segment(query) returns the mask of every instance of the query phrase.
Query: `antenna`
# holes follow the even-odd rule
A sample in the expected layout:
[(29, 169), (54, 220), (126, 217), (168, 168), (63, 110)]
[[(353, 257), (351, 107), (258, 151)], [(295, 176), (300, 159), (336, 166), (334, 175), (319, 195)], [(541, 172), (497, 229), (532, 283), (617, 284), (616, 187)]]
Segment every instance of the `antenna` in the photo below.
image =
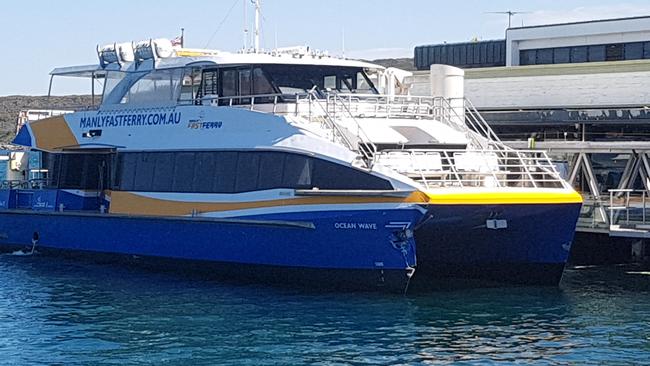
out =
[(255, 7), (255, 18), (254, 41), (254, 51), (255, 53), (259, 53), (260, 49), (260, 21), (261, 3), (260, 5), (261, 0), (252, 0), (253, 3)]
[(485, 13), (496, 14), (507, 14), (508, 16), (508, 28), (512, 27), (511, 26), (511, 17), (517, 14), (524, 14), (529, 13), (531, 12), (523, 11), (514, 11), (508, 10), (506, 11), (491, 12), (487, 12)]
[(345, 58), (345, 29), (346, 28), (342, 27), (342, 57)]
[(243, 48), (245, 51), (248, 47), (248, 27), (247, 8), (247, 4), (245, 0), (243, 1), (244, 23), (243, 32), (244, 40), (244, 44)]

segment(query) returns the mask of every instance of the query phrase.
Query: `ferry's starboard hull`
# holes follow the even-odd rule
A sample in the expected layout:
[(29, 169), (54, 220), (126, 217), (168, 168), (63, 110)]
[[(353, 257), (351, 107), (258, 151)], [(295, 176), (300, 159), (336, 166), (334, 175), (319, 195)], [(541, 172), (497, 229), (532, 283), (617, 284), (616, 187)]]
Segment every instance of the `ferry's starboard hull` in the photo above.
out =
[(494, 284), (505, 284), (555, 286), (559, 284), (569, 254), (581, 203), (556, 203), (544, 204), (527, 204), (434, 204), (427, 206), (430, 217), (415, 233), (418, 253), (418, 267), (412, 283), (414, 287), (448, 287), (460, 282), (479, 285)]

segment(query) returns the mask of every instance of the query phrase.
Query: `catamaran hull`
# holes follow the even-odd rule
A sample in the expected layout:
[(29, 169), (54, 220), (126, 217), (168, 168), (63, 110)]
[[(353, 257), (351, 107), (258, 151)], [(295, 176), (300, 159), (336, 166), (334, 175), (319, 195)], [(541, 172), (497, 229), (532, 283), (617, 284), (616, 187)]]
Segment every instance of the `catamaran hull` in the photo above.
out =
[(413, 237), (405, 229), (419, 221), (423, 213), (421, 209), (401, 209), (395, 210), (341, 211), (314, 212), (289, 215), (283, 220), (268, 220), (256, 218), (216, 219), (181, 217), (138, 217), (122, 215), (63, 213), (8, 210), (0, 212), (0, 245), (5, 251), (19, 249), (30, 250), (33, 238), (37, 238), (36, 250), (39, 254), (62, 253), (85, 256), (98, 259), (111, 258), (158, 266), (163, 265), (189, 272), (205, 273), (218, 278), (269, 283), (295, 284), (340, 289), (403, 291), (408, 281), (406, 263), (415, 264), (415, 246)]
[(457, 283), (478, 284), (513, 284), (558, 286), (569, 254), (581, 205), (577, 203), (549, 204), (433, 204), (428, 206), (429, 219), (415, 233), (418, 252), (418, 267), (412, 283), (414, 287), (453, 286)]

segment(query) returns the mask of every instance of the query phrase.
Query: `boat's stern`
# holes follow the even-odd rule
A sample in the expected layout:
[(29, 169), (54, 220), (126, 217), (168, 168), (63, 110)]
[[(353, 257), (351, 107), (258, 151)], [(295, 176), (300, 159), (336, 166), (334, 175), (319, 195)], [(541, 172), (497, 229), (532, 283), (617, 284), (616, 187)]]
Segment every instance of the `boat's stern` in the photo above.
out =
[(417, 282), (421, 285), (432, 284), (438, 279), (456, 279), (460, 280), (531, 285), (558, 285), (568, 258), (582, 201), (581, 196), (571, 188), (512, 188), (498, 189), (497, 188), (463, 188), (431, 189), (426, 192), (429, 200), (426, 205), (428, 217), (415, 233), (418, 256)]

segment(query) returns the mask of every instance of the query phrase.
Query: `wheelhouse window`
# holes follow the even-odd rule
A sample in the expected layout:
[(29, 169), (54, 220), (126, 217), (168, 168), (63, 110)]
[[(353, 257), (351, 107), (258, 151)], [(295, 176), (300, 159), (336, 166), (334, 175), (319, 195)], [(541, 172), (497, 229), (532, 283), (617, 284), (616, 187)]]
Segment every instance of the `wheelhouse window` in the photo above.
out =
[[(111, 97), (119, 93), (121, 97), (126, 90), (124, 80), (127, 75), (127, 73), (119, 71), (109, 71), (106, 75), (104, 83), (104, 86), (102, 102), (105, 103), (111, 103)], [(118, 86), (119, 86), (123, 89), (120, 93)]]
[(313, 90), (322, 95), (328, 92), (374, 94), (378, 93), (371, 79), (364, 69), (355, 67), (326, 66), (318, 65), (270, 65), (224, 67), (217, 69), (207, 69), (202, 72), (202, 87), (199, 93), (200, 97), (218, 98), (218, 105), (229, 105), (271, 103), (282, 97), (291, 98), (298, 94), (304, 94)]
[[(201, 81), (202, 74), (200, 68), (192, 67), (194, 68), (186, 68), (183, 73), (183, 76), (181, 84), (181, 89), (179, 101), (182, 103), (193, 103), (202, 97), (200, 93)], [(216, 76), (209, 75), (214, 78), (208, 81), (211, 88), (213, 87), (216, 88)]]
[(162, 70), (156, 70), (144, 75), (133, 84), (122, 98), (120, 104), (142, 104), (166, 102), (176, 102), (179, 98), (180, 88), (183, 70), (181, 69), (166, 69)]

